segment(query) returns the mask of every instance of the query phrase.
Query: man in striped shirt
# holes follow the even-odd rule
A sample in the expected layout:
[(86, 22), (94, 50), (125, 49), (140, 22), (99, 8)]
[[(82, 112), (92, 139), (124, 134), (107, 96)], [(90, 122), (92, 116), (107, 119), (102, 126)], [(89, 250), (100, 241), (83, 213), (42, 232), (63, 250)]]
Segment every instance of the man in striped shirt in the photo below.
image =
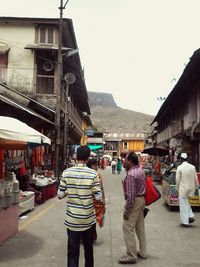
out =
[(98, 175), (96, 171), (87, 167), (86, 165), (90, 157), (90, 150), (88, 146), (80, 146), (77, 150), (77, 164), (73, 167), (67, 169), (63, 172), (58, 190), (58, 198), (60, 199), (66, 196), (67, 204), (65, 224), (67, 229), (68, 239), (68, 267), (79, 267), (79, 261), (80, 239), (82, 239), (85, 252), (85, 267), (94, 267), (93, 250), (93, 230), (92, 226), (96, 223), (96, 219), (95, 212), (93, 204), (93, 198), (100, 202), (102, 199), (102, 194), (99, 181)]
[[(123, 185), (124, 189), (125, 205), (123, 217), (124, 218), (123, 227), (123, 233), (127, 251), (126, 250), (126, 255), (120, 258), (119, 263), (133, 263), (131, 264), (137, 263), (137, 257), (145, 259), (146, 257), (146, 241), (145, 237), (144, 216), (143, 212), (145, 205), (144, 195), (146, 190), (145, 174), (143, 170), (139, 165), (138, 157), (133, 151), (127, 155), (124, 167), (126, 168), (127, 174), (124, 180)], [(135, 233), (139, 241), (139, 250), (137, 253), (136, 246), (136, 242)]]

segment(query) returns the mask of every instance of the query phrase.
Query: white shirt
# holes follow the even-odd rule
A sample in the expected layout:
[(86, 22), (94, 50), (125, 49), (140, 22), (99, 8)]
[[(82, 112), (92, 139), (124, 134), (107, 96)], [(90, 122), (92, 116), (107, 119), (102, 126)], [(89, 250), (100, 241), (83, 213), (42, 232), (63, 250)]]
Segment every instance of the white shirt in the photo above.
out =
[(111, 163), (111, 166), (116, 166), (116, 164), (117, 164), (115, 160), (114, 159)]
[(182, 164), (177, 167), (176, 176), (176, 183), (178, 192), (180, 197), (188, 197), (194, 195), (195, 190), (198, 186), (198, 179), (196, 171), (195, 166), (185, 161)]

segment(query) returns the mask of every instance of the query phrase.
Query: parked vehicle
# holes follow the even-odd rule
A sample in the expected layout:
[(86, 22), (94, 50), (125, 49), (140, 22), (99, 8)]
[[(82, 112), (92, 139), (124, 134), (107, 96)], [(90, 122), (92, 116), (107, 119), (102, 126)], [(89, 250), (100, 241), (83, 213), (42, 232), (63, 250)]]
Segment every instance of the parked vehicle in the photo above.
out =
[[(175, 169), (171, 171), (171, 174), (163, 176), (162, 185), (162, 196), (165, 204), (169, 207), (178, 207), (179, 205), (178, 191), (176, 189), (176, 183), (175, 179), (176, 175), (176, 171)], [(190, 204), (191, 206), (200, 207), (200, 185), (198, 189), (195, 193), (193, 197), (192, 195), (189, 199)], [(200, 182), (200, 173), (198, 173), (198, 176)]]

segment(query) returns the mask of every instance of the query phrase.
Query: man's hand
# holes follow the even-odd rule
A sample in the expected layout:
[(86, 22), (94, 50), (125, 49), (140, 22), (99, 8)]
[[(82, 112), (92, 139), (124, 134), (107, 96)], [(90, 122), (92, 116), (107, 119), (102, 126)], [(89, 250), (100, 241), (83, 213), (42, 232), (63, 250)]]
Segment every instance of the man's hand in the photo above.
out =
[(123, 218), (124, 220), (128, 220), (129, 218), (128, 214), (126, 214), (128, 213), (124, 211)]
[(57, 194), (58, 199), (60, 200), (66, 197), (67, 195), (67, 190), (61, 193), (60, 190)]

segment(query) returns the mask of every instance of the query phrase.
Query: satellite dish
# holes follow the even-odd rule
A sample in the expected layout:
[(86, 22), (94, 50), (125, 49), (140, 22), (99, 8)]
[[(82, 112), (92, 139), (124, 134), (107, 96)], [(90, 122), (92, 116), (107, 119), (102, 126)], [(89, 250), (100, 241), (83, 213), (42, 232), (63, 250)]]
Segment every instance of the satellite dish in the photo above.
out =
[(73, 84), (76, 80), (76, 78), (74, 74), (72, 73), (66, 73), (64, 77), (64, 79), (67, 84)]
[(48, 72), (52, 71), (54, 66), (52, 62), (47, 61), (43, 63), (43, 69), (47, 72)]

